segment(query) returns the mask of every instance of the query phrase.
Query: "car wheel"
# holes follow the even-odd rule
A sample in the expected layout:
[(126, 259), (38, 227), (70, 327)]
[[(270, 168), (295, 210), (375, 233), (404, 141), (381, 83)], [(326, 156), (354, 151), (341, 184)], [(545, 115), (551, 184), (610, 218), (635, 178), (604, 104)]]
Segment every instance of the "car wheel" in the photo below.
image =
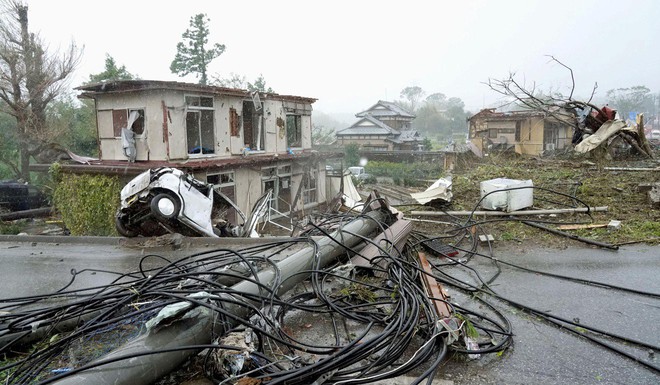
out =
[(139, 234), (138, 232), (126, 226), (122, 218), (118, 215), (116, 215), (115, 218), (115, 227), (118, 233), (123, 236), (126, 237), (130, 238), (138, 236)]
[(177, 217), (180, 210), (180, 204), (177, 198), (165, 193), (162, 193), (155, 196), (151, 201), (150, 205), (152, 213), (159, 219), (167, 221)]

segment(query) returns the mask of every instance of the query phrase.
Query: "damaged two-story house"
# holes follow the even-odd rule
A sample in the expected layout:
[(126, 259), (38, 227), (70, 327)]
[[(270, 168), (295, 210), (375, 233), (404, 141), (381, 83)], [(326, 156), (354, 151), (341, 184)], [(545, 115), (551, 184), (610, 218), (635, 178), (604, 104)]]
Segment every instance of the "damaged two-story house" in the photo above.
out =
[(495, 151), (505, 151), (510, 150), (523, 155), (538, 155), (545, 151), (560, 150), (570, 146), (573, 133), (573, 126), (566, 121), (539, 111), (532, 111), (528, 110), (508, 112), (496, 112), (494, 108), (482, 110), (468, 119), (469, 127), (469, 140), (484, 154)]
[(243, 90), (178, 82), (143, 80), (123, 80), (85, 85), (77, 88), (81, 93), (80, 97), (94, 99), (96, 110), (100, 160), (87, 165), (63, 165), (63, 172), (81, 172), (125, 175), (127, 180), (146, 169), (164, 166), (179, 168), (194, 175), (197, 179), (214, 184), (247, 215), (254, 203), (269, 189), (273, 191), (272, 208), (280, 213), (289, 213), (325, 202), (325, 157), (311, 150), (312, 105), (317, 99), (271, 93), (253, 93)]
[(394, 103), (381, 100), (366, 110), (355, 115), (359, 120), (349, 127), (336, 132), (337, 144), (341, 146), (351, 143), (359, 145), (361, 149), (369, 151), (389, 151), (418, 150), (422, 148), (424, 139), (416, 130), (412, 129), (412, 121), (417, 117)]

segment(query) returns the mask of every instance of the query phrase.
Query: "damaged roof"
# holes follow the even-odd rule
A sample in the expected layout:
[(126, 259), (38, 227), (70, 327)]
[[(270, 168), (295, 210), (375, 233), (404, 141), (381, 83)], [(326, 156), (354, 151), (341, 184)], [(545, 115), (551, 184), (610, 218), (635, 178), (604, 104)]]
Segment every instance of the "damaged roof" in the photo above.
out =
[[(83, 85), (75, 88), (77, 90), (84, 91), (79, 97), (84, 97), (93, 98), (98, 95), (103, 94), (133, 92), (151, 90), (171, 90), (233, 96), (248, 98), (252, 96), (248, 90), (181, 82), (171, 81), (145, 80), (117, 80)], [(313, 103), (318, 99), (306, 97), (290, 95), (282, 95), (275, 93), (260, 92), (260, 95), (264, 98), (272, 100), (281, 100)]]
[(471, 120), (475, 119), (496, 120), (523, 120), (532, 117), (542, 117), (546, 116), (543, 112), (532, 110), (525, 110), (505, 112), (496, 112), (494, 108), (489, 108), (487, 109), (483, 109), (479, 112), (468, 119)]
[[(165, 167), (174, 167), (191, 171), (216, 171), (241, 167), (260, 166), (277, 161), (302, 161), (307, 162), (321, 157), (325, 159), (344, 157), (342, 152), (320, 152), (312, 150), (298, 152), (291, 154), (250, 154), (246, 156), (215, 159), (199, 159), (182, 162), (156, 161), (141, 161), (133, 163), (128, 163), (124, 160), (97, 160), (89, 161), (84, 164), (77, 163), (60, 163), (63, 171), (79, 174), (92, 173), (115, 175), (136, 175), (150, 168)], [(29, 165), (31, 171), (48, 171), (50, 164), (33, 164)]]

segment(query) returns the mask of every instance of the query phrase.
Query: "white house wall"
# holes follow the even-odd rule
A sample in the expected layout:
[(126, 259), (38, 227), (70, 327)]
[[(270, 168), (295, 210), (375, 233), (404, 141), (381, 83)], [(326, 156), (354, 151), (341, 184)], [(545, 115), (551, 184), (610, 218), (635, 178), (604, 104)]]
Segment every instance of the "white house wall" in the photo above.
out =
[[(106, 160), (127, 160), (123, 153), (121, 139), (113, 134), (112, 109), (145, 109), (145, 133), (136, 137), (137, 160), (155, 160), (159, 161), (216, 158), (224, 158), (234, 155), (242, 155), (245, 147), (242, 124), (239, 128), (239, 136), (231, 136), (230, 123), (230, 109), (235, 108), (241, 122), (243, 102), (248, 100), (241, 97), (221, 95), (214, 95), (214, 126), (215, 133), (214, 154), (210, 156), (189, 156), (187, 149), (185, 126), (186, 114), (185, 95), (212, 96), (207, 94), (188, 93), (181, 91), (154, 90), (150, 91), (103, 95), (97, 98), (97, 119), (102, 158)], [(264, 110), (264, 153), (287, 152), (286, 114), (281, 100), (263, 100)], [(311, 149), (311, 115), (301, 115), (302, 149)], [(167, 143), (163, 138), (163, 102), (167, 110), (167, 128), (168, 132)]]
[(303, 148), (311, 148), (312, 144), (311, 134), (312, 130), (311, 123), (312, 125), (311, 115), (303, 115), (301, 120), (302, 140), (302, 144)]
[[(283, 113), (282, 103), (280, 101), (268, 100), (264, 100), (264, 115), (265, 137), (265, 148), (266, 152), (286, 152), (286, 141), (285, 126), (286, 118)], [(277, 126), (278, 118), (280, 118), (281, 125), (284, 124), (281, 128)]]
[(144, 134), (136, 136), (137, 160), (166, 160), (166, 145), (163, 140), (162, 130), (163, 118), (161, 103), (162, 98), (160, 94), (156, 95), (152, 92), (140, 92), (111, 95), (107, 95), (97, 100), (97, 118), (101, 153), (104, 160), (126, 160), (122, 147), (121, 139), (114, 136), (112, 116), (112, 110), (119, 109), (145, 109)]
[[(216, 129), (225, 130), (229, 137), (229, 141), (230, 153), (234, 155), (241, 155), (245, 147), (244, 140), (242, 125), (242, 115), (243, 99), (239, 98), (232, 98), (231, 100), (227, 100), (227, 111), (222, 121), (222, 125)], [(240, 118), (239, 125), (239, 136), (230, 136), (230, 122), (229, 109), (233, 107)]]

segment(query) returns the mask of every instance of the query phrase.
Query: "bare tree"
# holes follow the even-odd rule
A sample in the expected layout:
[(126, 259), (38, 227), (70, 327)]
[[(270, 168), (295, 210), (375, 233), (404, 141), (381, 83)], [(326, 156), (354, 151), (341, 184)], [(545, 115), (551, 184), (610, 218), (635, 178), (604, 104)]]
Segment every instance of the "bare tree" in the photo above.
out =
[(30, 157), (39, 154), (42, 149), (59, 134), (51, 131), (47, 124), (46, 113), (48, 105), (67, 88), (67, 80), (79, 62), (82, 53), (73, 42), (64, 53), (49, 53), (48, 48), (38, 34), (30, 32), (28, 24), (28, 6), (20, 0), (1, 0), (0, 5), (2, 16), (0, 23), (0, 96), (2, 112), (12, 115), (16, 120), (16, 134), (20, 149), (20, 177), (29, 181), (29, 169)]
[[(608, 116), (603, 110), (592, 103), (593, 97), (598, 87), (596, 82), (593, 87), (590, 98), (586, 101), (574, 99), (575, 81), (573, 70), (553, 56), (549, 56), (551, 62), (555, 62), (569, 71), (572, 83), (568, 97), (558, 92), (543, 93), (538, 91), (534, 82), (529, 84), (525, 81), (519, 81), (514, 73), (510, 73), (507, 79), (489, 79), (486, 84), (492, 90), (506, 97), (510, 103), (517, 103), (525, 108), (541, 112), (560, 121), (573, 126), (579, 135), (586, 129), (578, 117), (584, 114), (580, 112), (593, 110), (600, 116)], [(616, 134), (619, 136), (639, 152), (649, 157), (653, 157), (651, 153), (643, 148), (644, 139), (628, 132), (621, 131)], [(605, 123), (601, 120), (600, 124)]]

